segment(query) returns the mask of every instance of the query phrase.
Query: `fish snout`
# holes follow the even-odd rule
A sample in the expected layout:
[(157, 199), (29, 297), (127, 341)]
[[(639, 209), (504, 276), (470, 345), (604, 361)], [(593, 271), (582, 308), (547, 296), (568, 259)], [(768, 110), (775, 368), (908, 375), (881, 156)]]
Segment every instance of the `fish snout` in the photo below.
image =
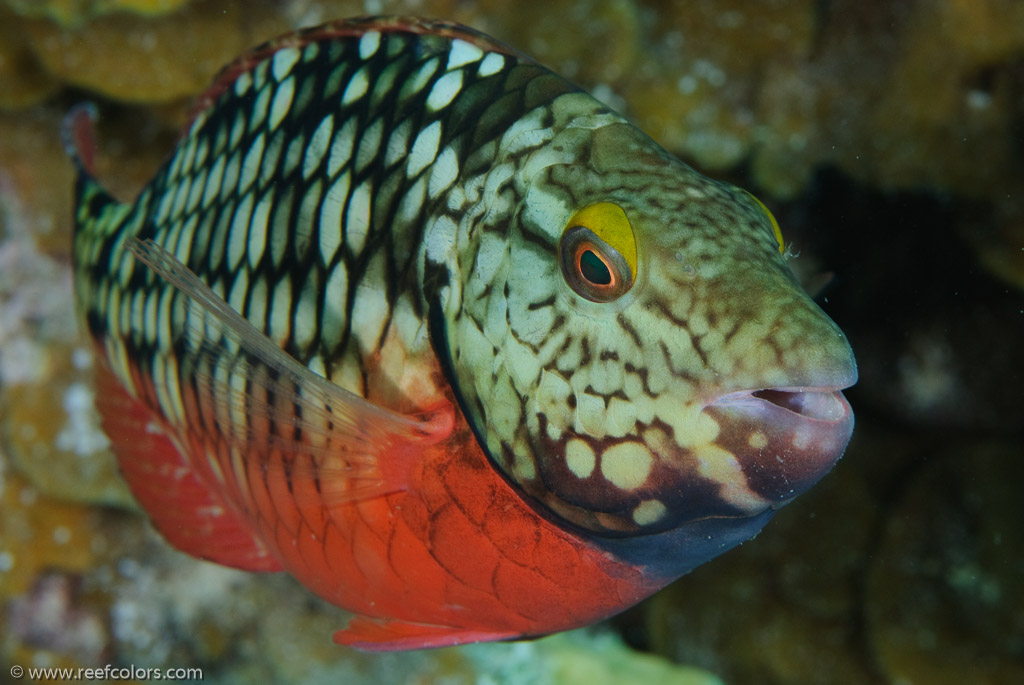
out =
[(747, 390), (727, 393), (708, 405), (704, 411), (720, 425), (720, 431), (715, 442), (734, 456), (743, 472), (748, 489), (777, 508), (804, 492), (825, 475), (841, 457), (852, 435), (854, 420), (852, 409), (841, 391), (844, 385), (819, 387), (777, 387)]

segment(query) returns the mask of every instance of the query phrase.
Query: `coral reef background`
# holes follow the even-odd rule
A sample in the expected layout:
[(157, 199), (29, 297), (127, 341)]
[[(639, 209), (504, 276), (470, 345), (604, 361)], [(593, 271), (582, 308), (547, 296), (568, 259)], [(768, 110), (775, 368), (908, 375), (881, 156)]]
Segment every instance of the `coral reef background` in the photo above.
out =
[[(212, 682), (621, 683), (1024, 683), (1024, 369), (1024, 2), (1009, 0), (557, 0), (534, 4), (464, 0), (0, 0), (0, 682), (14, 665), (201, 667)], [(287, 577), (246, 575), (199, 562), (171, 550), (152, 532), (121, 482), (92, 408), (91, 359), (72, 312), (69, 271), (72, 171), (58, 144), (58, 122), (73, 103), (91, 99), (101, 108), (99, 175), (119, 197), (132, 198), (169, 152), (194, 100), (220, 67), (252, 45), (299, 26), (366, 13), (412, 13), (466, 22), (526, 51), (631, 117), (641, 128), (702, 171), (752, 189), (773, 209), (797, 258), (791, 262), (829, 314), (848, 332), (861, 366), (861, 383), (849, 393), (859, 424), (847, 455), (821, 484), (781, 512), (760, 537), (694, 572), (631, 612), (595, 629), (528, 643), (487, 645), (402, 655), (362, 655), (329, 643), (344, 614), (315, 600)]]

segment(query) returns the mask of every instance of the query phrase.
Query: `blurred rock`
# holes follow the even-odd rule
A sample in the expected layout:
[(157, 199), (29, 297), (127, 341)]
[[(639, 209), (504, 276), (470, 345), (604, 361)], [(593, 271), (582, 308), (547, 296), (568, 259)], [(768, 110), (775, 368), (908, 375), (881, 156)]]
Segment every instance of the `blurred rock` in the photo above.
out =
[(720, 675), (725, 682), (777, 685), (843, 684), (858, 685), (878, 682), (866, 647), (861, 618), (861, 594), (865, 562), (872, 550), (892, 484), (915, 454), (915, 446), (904, 438), (859, 428), (845, 457), (821, 483), (782, 510), (757, 538), (693, 571), (651, 599), (648, 606), (648, 638), (654, 651), (679, 662), (695, 664)]
[(828, 4), (822, 19), (820, 69), (826, 97), (822, 123), (825, 135), (820, 144), (834, 146), (833, 161), (853, 176), (880, 188), (897, 189), (930, 186), (976, 197), (990, 197), (995, 188), (1020, 187), (1022, 177), (1013, 146), (1006, 144), (1019, 124), (1017, 99), (1021, 96), (1020, 83), (1011, 78), (1024, 58), (1024, 6), (1013, 0), (981, 0), (974, 2), (907, 0), (892, 3), (887, 0), (842, 0)]
[(0, 110), (20, 109), (40, 103), (57, 91), (60, 83), (44, 71), (33, 53), (27, 37), (24, 33), (20, 19), (4, 7), (0, 5), (0, 83), (4, 84), (0, 91)]
[[(117, 530), (122, 518), (114, 513), (83, 505), (64, 502), (43, 495), (25, 479), (12, 471), (9, 464), (4, 467), (0, 489), (0, 593), (0, 601), (28, 592), (41, 572), (52, 569), (70, 573), (85, 573), (114, 548), (119, 550), (117, 536), (108, 534)], [(124, 543), (132, 539), (126, 536)]]
[[(640, 127), (674, 151), (705, 169), (721, 170), (731, 168), (749, 155), (752, 143), (765, 136), (784, 141), (784, 145), (802, 145), (789, 130), (762, 129), (758, 111), (763, 78), (774, 71), (791, 69), (793, 64), (808, 58), (812, 46), (816, 4), (810, 0), (776, 0), (754, 3), (737, 0), (668, 0), (652, 3), (646, 13), (651, 36), (643, 41), (648, 48), (637, 61), (637, 69), (625, 75), (622, 86), (628, 110)], [(798, 91), (809, 87), (799, 84)]]
[(62, 500), (134, 508), (134, 500), (120, 475), (109, 441), (101, 429), (93, 401), (91, 355), (86, 347), (68, 349), (54, 345), (39, 353), (49, 359), (46, 374), (38, 383), (13, 385), (0, 388), (0, 443), (9, 455), (12, 465), (28, 478), (42, 492)]
[(987, 685), (1024, 682), (1024, 527), (1024, 502), (1018, 490), (1024, 479), (1024, 443), (959, 442), (937, 453), (907, 488), (886, 519), (886, 524), (865, 579), (865, 615), (874, 654), (889, 683), (970, 684)]
[[(37, 237), (45, 241), (46, 233), (38, 229), (42, 217), (26, 206), (25, 201), (49, 197), (47, 193), (20, 193), (21, 187), (39, 188), (31, 183), (34, 173), (45, 173), (45, 166), (11, 167), (9, 172), (0, 162), (0, 446), (14, 465), (29, 478), (40, 492), (66, 500), (132, 506), (132, 499), (119, 475), (106, 437), (101, 433), (92, 403), (90, 352), (79, 339), (71, 295), (69, 264), (41, 250)], [(39, 160), (47, 159), (45, 147), (39, 151)], [(69, 203), (56, 202), (57, 207), (70, 207)], [(68, 249), (66, 245), (59, 246), (60, 253)], [(67, 223), (52, 216), (53, 222)], [(54, 174), (60, 180), (66, 174)]]
[(861, 379), (854, 392), (863, 402), (853, 405), (861, 418), (868, 409), (887, 419), (919, 427), (970, 430), (1019, 435), (1024, 427), (1024, 405), (1020, 401), (1020, 382), (1024, 369), (1020, 341), (1024, 339), (1024, 293), (988, 276), (973, 258), (961, 230), (962, 215), (970, 214), (986, 220), (975, 204), (927, 193), (883, 193), (832, 172), (818, 176), (812, 191), (804, 196), (801, 223), (825, 229), (801, 234), (805, 245), (837, 274), (836, 282), (825, 294), (825, 307), (848, 335), (857, 356)]
[(157, 15), (170, 12), (187, 4), (190, 0), (3, 0), (15, 13), (31, 17), (45, 17), (64, 25), (76, 25), (96, 16), (117, 12), (129, 12), (147, 15)]
[(603, 86), (606, 91), (610, 85), (621, 81), (631, 74), (641, 53), (639, 6), (629, 0), (597, 0), (589, 3), (576, 0), (551, 0), (543, 13), (524, 12), (520, 4), (485, 0), (476, 8), (474, 25), (535, 58), (570, 80)]
[(74, 26), (63, 26), (45, 19), (27, 21), (25, 26), (39, 61), (48, 72), (61, 81), (119, 101), (160, 103), (198, 95), (221, 68), (247, 49), (289, 29), (281, 17), (274, 11), (269, 0), (207, 0), (182, 7), (177, 12), (157, 18), (122, 13), (105, 15)]
[(66, 574), (55, 572), (44, 572), (37, 577), (30, 592), (11, 601), (8, 621), (13, 637), (28, 647), (71, 656), (78, 663), (94, 666), (101, 665), (109, 640), (105, 623), (95, 608), (81, 607), (80, 578)]
[[(958, 214), (958, 227), (962, 236), (974, 249), (982, 265), (993, 275), (1014, 286), (1020, 291), (1024, 291), (1024, 193), (1008, 193), (1004, 198), (996, 197), (991, 205), (967, 203)], [(1020, 100), (1024, 111), (1024, 96)], [(1020, 120), (1024, 121), (1024, 112)]]

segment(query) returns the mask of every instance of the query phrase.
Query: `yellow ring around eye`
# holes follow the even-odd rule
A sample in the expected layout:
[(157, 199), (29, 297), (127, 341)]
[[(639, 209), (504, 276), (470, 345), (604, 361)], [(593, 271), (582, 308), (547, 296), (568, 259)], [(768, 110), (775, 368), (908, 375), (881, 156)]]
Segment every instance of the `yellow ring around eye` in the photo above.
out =
[(586, 207), (576, 212), (569, 221), (566, 227), (582, 226), (587, 228), (621, 255), (630, 269), (635, 279), (637, 272), (637, 253), (636, 240), (630, 223), (623, 209), (616, 204), (609, 202), (601, 202)]
[(785, 254), (785, 248), (781, 230), (775, 218), (765, 205), (755, 196), (749, 192), (744, 190), (747, 195), (752, 198), (755, 202), (762, 210), (768, 218), (774, 231), (774, 235), (778, 244), (779, 251), (781, 254)]

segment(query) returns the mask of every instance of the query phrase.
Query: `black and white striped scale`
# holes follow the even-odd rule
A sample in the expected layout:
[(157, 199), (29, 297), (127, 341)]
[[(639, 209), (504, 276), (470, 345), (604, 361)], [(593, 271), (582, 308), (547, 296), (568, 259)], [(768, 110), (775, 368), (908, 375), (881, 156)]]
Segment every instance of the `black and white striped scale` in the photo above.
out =
[[(411, 415), (452, 396), (493, 463), (545, 516), (603, 542), (609, 549), (676, 570), (688, 568), (757, 531), (773, 510), (818, 480), (839, 457), (852, 429), (852, 414), (838, 390), (854, 382), (856, 370), (845, 336), (801, 290), (784, 259), (778, 228), (762, 204), (740, 189), (705, 178), (674, 158), (617, 113), (537, 63), (470, 29), (442, 22), (376, 18), (327, 24), (265, 45), (227, 69), (209, 93), (171, 158), (133, 204), (117, 204), (86, 176), (80, 182), (74, 262), (80, 309), (118, 379), (174, 426), (185, 424), (181, 289), (139, 258), (139, 240), (184, 267), (259, 332), (316, 375), (390, 410)], [(693, 535), (689, 525), (721, 520), (723, 535)], [(620, 543), (646, 535), (641, 552)]]

